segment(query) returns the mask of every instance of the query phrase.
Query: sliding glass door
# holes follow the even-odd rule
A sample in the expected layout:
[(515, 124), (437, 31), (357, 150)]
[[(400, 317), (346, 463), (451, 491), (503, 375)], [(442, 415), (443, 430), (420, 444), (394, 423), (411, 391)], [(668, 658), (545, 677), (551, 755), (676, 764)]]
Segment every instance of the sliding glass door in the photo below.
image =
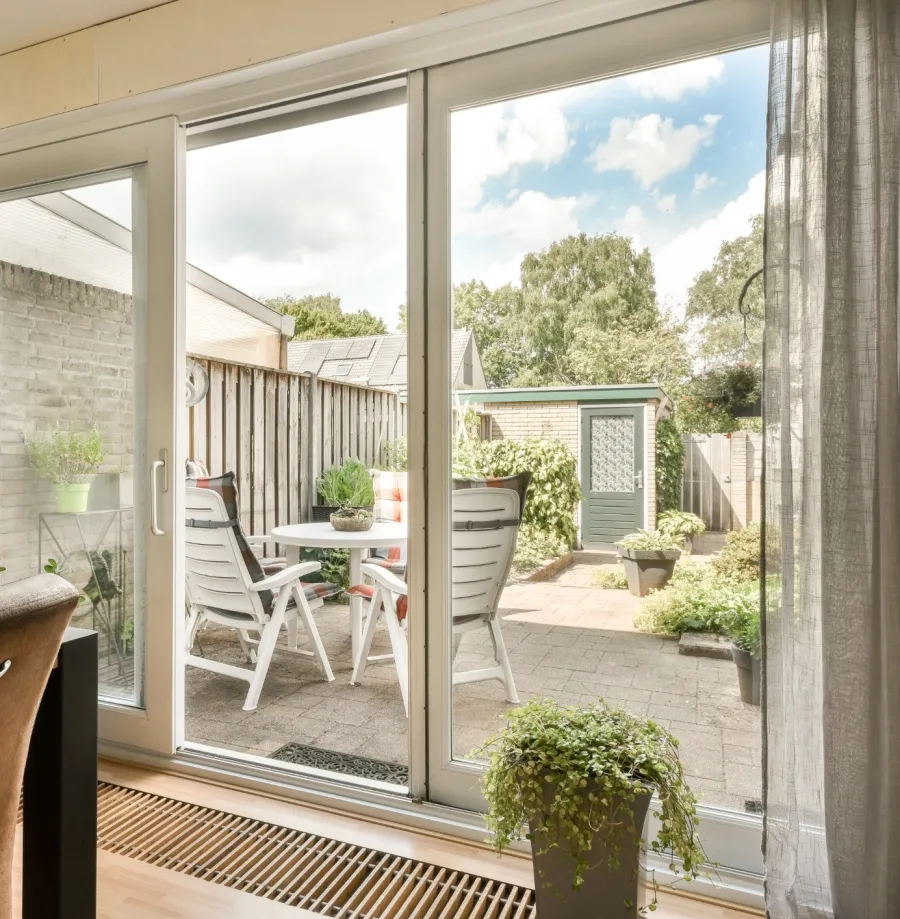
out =
[[(738, 302), (708, 312), (694, 278), (715, 273), (721, 245), (752, 245), (763, 190), (767, 47), (753, 46), (747, 32), (763, 37), (768, 23), (748, 4), (700, 4), (450, 65), (429, 72), (427, 106), (428, 630), (428, 792), (434, 802), (481, 811), (485, 744), (512, 705), (539, 696), (574, 706), (605, 702), (662, 723), (678, 738), (690, 783), (700, 799), (704, 842), (711, 858), (731, 870), (760, 872), (760, 708), (741, 702), (733, 662), (694, 656), (650, 620), (644, 602), (618, 587), (623, 578), (613, 542), (638, 528), (653, 528), (660, 505), (655, 474), (657, 430), (688, 409), (687, 383), (696, 371), (738, 353), (723, 332)], [(712, 582), (710, 560), (726, 533), (697, 546), (702, 555), (680, 577)], [(488, 538), (470, 523), (494, 516), (503, 523)], [(736, 432), (735, 443), (757, 444), (759, 433)], [(473, 479), (511, 477), (479, 490)], [(529, 491), (515, 473), (532, 472)], [(734, 512), (735, 530), (750, 521)]]
[(181, 529), (180, 491), (173, 487), (173, 465), (181, 454), (178, 422), (183, 402), (183, 323), (178, 195), (183, 138), (174, 119), (166, 119), (0, 157), (0, 413), (3, 418), (0, 451), (0, 560), (7, 581), (49, 570), (69, 580), (81, 593), (72, 625), (99, 632), (100, 739), (165, 754), (175, 750), (177, 610), (183, 606), (183, 579), (175, 550)]

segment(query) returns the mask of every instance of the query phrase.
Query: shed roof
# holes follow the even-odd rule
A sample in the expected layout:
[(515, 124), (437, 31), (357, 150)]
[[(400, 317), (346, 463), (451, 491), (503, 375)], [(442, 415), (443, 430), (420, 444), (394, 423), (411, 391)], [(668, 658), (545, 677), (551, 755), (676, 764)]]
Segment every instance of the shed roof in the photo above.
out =
[(477, 390), (468, 390), (458, 393), (462, 401), (488, 404), (499, 403), (588, 402), (642, 402), (669, 398), (662, 388), (655, 384), (617, 384), (617, 385), (538, 387)]
[[(387, 335), (310, 341), (296, 341), (288, 343), (288, 370), (315, 373), (325, 378), (377, 387), (405, 389), (407, 384), (407, 337), (404, 333)], [(458, 375), (464, 358), (467, 345), (474, 334), (470, 330), (453, 331), (451, 363), (454, 380)]]

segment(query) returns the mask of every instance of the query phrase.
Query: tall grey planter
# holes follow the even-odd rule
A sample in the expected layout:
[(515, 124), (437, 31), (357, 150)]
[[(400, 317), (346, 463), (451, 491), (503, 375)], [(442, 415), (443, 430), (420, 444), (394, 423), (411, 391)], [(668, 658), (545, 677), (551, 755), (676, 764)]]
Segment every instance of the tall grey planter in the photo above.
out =
[(731, 649), (732, 657), (737, 669), (740, 694), (742, 702), (757, 706), (761, 704), (761, 664), (759, 656), (755, 657), (732, 642)]
[[(644, 795), (638, 796), (632, 804), (635, 820), (636, 832), (633, 837), (627, 832), (623, 834), (618, 869), (610, 868), (607, 848), (600, 835), (595, 837), (590, 854), (591, 867), (585, 872), (583, 885), (576, 891), (572, 890), (573, 859), (564, 842), (542, 854), (534, 854), (534, 871), (538, 919), (637, 919), (640, 908), (646, 904), (646, 888), (642, 874), (640, 845), (652, 795), (649, 791)], [(543, 847), (541, 839), (535, 839), (533, 834), (532, 843), (535, 852)]]
[(629, 590), (635, 596), (644, 597), (652, 590), (662, 588), (672, 576), (676, 562), (682, 553), (678, 550), (635, 550), (619, 548), (618, 552), (622, 559)]

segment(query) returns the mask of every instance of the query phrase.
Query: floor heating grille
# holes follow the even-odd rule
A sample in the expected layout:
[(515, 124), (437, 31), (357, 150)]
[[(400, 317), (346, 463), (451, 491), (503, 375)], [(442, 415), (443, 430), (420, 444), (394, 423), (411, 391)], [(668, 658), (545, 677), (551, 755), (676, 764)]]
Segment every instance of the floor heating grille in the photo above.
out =
[(536, 919), (533, 890), (507, 884), (252, 819), (102, 782), (98, 787), (98, 848), (278, 902), (303, 908), (334, 919)]

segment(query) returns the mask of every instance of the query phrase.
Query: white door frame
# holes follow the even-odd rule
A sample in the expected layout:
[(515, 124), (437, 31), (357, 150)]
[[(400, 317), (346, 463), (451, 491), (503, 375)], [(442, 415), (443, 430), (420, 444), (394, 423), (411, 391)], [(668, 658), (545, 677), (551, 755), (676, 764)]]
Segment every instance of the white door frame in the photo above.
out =
[[(451, 115), (453, 111), (742, 47), (758, 42), (759, 29), (766, 29), (768, 10), (756, 0), (713, 1), (662, 11), (436, 68), (427, 72), (427, 191), (426, 198), (427, 266), (427, 481), (428, 713), (428, 797), (434, 803), (480, 811), (486, 807), (480, 791), (481, 768), (472, 762), (453, 759), (451, 750), (450, 507), (452, 432), (450, 386), (451, 278), (450, 147)], [(716, 818), (717, 826), (735, 824), (734, 837), (726, 830), (723, 844), (711, 839), (710, 857), (727, 867), (755, 873), (761, 871), (759, 832), (746, 833), (749, 824), (761, 831), (760, 820), (714, 808), (700, 808)]]
[[(143, 344), (146, 375), (138, 391), (145, 398), (146, 414), (143, 435), (146, 457), (135, 455), (135, 544), (144, 544), (145, 615), (143, 635), (136, 632), (136, 679), (141, 669), (139, 662), (143, 650), (144, 702), (143, 708), (100, 702), (100, 739), (171, 755), (177, 746), (175, 712), (180, 709), (183, 681), (175, 653), (183, 643), (177, 634), (184, 618), (172, 613), (184, 607), (183, 564), (180, 551), (183, 531), (183, 491), (177, 466), (183, 454), (185, 312), (184, 308), (183, 199), (184, 132), (171, 117), (0, 156), (0, 200), (83, 186), (102, 174), (129, 169), (132, 179), (134, 302), (144, 320)], [(163, 473), (158, 475), (158, 524), (162, 537), (150, 534), (150, 463), (167, 454), (168, 489), (163, 490)], [(139, 424), (140, 412), (136, 407), (134, 423)]]

